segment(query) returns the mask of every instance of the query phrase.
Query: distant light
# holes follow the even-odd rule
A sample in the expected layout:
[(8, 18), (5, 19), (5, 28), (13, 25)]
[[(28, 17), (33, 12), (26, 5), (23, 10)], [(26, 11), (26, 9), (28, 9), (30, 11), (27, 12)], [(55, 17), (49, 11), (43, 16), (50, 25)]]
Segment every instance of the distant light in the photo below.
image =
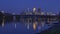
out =
[(48, 15), (50, 15), (48, 11), (47, 14)]
[(53, 14), (50, 15), (57, 15), (55, 14), (51, 13)]
[(41, 12), (41, 15), (44, 15), (44, 12)]
[(11, 13), (14, 15), (15, 15), (15, 13)]
[(36, 8), (33, 8), (33, 12), (37, 11), (36, 10)]
[(51, 12), (48, 13), (47, 11), (47, 15), (57, 15)]
[(4, 11), (0, 11), (3, 13), (4, 13)]

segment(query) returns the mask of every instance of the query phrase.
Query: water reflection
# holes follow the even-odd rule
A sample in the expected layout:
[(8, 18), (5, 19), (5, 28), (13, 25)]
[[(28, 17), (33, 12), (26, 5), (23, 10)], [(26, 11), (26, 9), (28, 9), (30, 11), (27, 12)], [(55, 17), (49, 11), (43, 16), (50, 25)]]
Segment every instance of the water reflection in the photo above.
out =
[(15, 24), (15, 30), (16, 28), (16, 22)]
[(3, 16), (2, 25), (2, 27), (4, 27), (4, 23), (5, 19), (4, 20), (5, 16)]
[(34, 22), (33, 25), (33, 29), (35, 30), (37, 26), (36, 22)]
[[(39, 21), (39, 22), (35, 20), (34, 22), (30, 22), (30, 19), (29, 18), (27, 22), (24, 22), (24, 24), (22, 22), (18, 22), (18, 25), (17, 22), (15, 22), (15, 18), (14, 18), (14, 22), (11, 23), (12, 24), (11, 28), (13, 28), (14, 27), (16, 30), (21, 32), (22, 29), (22, 30), (27, 32), (27, 29), (31, 34), (33, 31), (35, 34), (36, 32), (41, 32), (41, 31), (44, 31), (45, 29), (47, 29), (53, 25), (53, 22), (55, 23), (56, 21), (49, 21), (49, 22), (48, 21)], [(4, 26), (6, 27), (6, 26), (8, 26), (7, 28), (11, 26), (8, 26), (8, 24), (6, 24), (4, 25), (4, 19), (3, 18), (2, 27), (4, 27)], [(49, 24), (46, 24), (45, 22), (48, 22)], [(27, 24), (25, 25), (25, 24)], [(14, 26), (12, 27), (12, 26)], [(17, 28), (17, 27), (19, 27)], [(14, 31), (16, 31), (14, 30)], [(13, 23), (13, 24), (12, 24)], [(27, 26), (26, 26), (27, 25)], [(49, 26), (48, 25), (49, 25)], [(12, 31), (12, 30), (11, 31)]]

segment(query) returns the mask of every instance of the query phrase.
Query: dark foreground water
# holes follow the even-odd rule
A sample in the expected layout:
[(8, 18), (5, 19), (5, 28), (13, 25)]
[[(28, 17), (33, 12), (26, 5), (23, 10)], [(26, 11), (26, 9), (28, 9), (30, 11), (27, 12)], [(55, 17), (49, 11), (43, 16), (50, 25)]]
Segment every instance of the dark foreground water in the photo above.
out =
[(25, 23), (16, 22), (16, 29), (15, 27), (15, 23), (13, 22), (12, 22), (10, 23), (5, 24), (5, 26), (4, 27), (0, 26), (0, 34), (37, 34), (35, 33), (43, 31), (53, 26), (55, 24), (51, 24), (49, 27), (48, 24), (44, 24), (44, 27), (41, 27), (39, 24), (34, 31), (33, 26), (31, 23), (29, 29), (27, 29), (27, 23), (23, 24)]

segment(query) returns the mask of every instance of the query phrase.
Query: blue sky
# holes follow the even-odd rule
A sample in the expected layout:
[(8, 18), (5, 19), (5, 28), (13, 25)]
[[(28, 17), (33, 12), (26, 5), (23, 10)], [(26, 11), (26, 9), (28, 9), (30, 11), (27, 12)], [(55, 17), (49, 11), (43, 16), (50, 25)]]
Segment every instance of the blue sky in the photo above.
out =
[(41, 8), (42, 10), (46, 12), (51, 12), (49, 11), (54, 12), (56, 13), (60, 11), (60, 0), (0, 0), (0, 10), (4, 10), (6, 12), (12, 13), (13, 12), (17, 13), (21, 12), (21, 11), (26, 9), (29, 8), (31, 9), (35, 7), (37, 8)]

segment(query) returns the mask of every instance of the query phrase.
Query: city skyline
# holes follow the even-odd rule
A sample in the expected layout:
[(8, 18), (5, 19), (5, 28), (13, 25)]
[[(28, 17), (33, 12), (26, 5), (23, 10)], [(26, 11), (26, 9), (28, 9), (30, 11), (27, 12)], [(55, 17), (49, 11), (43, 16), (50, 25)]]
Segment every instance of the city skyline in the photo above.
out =
[(59, 8), (60, 4), (59, 5), (60, 1), (59, 3), (60, 0), (0, 0), (0, 10), (4, 10), (5, 12), (12, 13), (13, 12), (18, 13), (22, 11), (28, 9), (26, 8), (30, 8), (31, 9), (35, 7), (36, 8), (41, 8), (43, 10), (41, 11), (50, 12), (50, 11), (53, 12), (58, 13), (60, 10), (60, 6)]
[[(49, 30), (50, 29), (51, 30), (51, 27), (53, 27), (55, 30), (54, 30), (55, 32), (57, 31), (55, 31), (56, 30), (56, 27), (58, 29), (58, 32), (60, 30), (58, 26), (60, 26), (60, 0), (0, 0), (0, 34), (40, 34), (42, 32), (46, 30)], [(57, 25), (57, 26), (54, 25)], [(55, 26), (55, 27), (54, 26)]]

